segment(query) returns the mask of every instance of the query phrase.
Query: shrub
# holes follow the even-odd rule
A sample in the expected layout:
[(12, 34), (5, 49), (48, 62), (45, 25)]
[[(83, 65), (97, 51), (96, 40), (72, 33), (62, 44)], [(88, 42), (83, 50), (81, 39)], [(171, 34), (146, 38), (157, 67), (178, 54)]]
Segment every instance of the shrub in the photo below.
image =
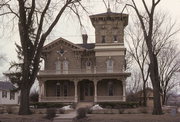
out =
[(12, 114), (13, 112), (12, 113), (13, 109), (12, 111), (12, 106), (8, 106), (7, 105), (6, 110), (8, 114)]
[(87, 112), (87, 108), (79, 108), (77, 111), (77, 119), (81, 119), (86, 117)]
[(35, 91), (31, 93), (30, 96), (30, 101), (33, 102), (38, 102), (39, 96), (39, 95), (38, 91)]
[(148, 113), (147, 108), (143, 108), (145, 107), (141, 108), (140, 107), (140, 112), (146, 114)]
[(65, 110), (63, 109), (59, 109), (59, 114), (65, 114)]
[(46, 118), (49, 119), (53, 119), (56, 115), (56, 109), (52, 108), (48, 108), (47, 111)]
[(116, 109), (127, 108), (135, 108), (139, 106), (139, 104), (135, 102), (101, 102), (99, 103), (98, 103), (101, 107), (106, 108), (112, 108)]
[(36, 107), (34, 108), (60, 108), (64, 106), (64, 104), (60, 103), (51, 103), (47, 102), (49, 103), (43, 102), (38, 102), (36, 103), (35, 103), (30, 104)]
[(124, 109), (119, 109), (119, 114), (123, 114), (124, 113)]

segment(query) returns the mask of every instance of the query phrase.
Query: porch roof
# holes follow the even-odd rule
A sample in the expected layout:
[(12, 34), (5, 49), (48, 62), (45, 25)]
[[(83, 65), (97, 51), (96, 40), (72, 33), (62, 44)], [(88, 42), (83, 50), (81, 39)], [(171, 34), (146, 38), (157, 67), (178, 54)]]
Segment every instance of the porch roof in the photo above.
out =
[(121, 72), (105, 73), (90, 73), (74, 74), (66, 74), (50, 73), (41, 73), (43, 72), (39, 73), (38, 78), (39, 79), (46, 79), (51, 80), (56, 79), (60, 80), (58, 79), (91, 79), (93, 78), (106, 79), (122, 78), (126, 78), (130, 76), (131, 74), (132, 73), (125, 72)]

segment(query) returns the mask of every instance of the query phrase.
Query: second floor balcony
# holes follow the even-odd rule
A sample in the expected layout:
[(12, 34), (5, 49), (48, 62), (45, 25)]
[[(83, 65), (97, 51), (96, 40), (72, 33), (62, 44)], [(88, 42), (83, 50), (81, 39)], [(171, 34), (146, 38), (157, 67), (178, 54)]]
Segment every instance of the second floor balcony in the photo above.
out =
[(127, 73), (123, 70), (118, 70), (110, 69), (98, 70), (95, 68), (93, 69), (75, 69), (61, 70), (41, 70), (39, 71), (39, 75), (66, 75), (81, 74), (112, 74)]

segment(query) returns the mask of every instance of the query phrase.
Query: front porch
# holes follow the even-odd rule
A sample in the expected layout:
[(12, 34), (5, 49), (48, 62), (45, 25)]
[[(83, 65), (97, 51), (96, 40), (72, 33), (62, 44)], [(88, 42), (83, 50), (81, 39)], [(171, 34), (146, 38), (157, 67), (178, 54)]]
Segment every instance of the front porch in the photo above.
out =
[(86, 75), (86, 77), (82, 75), (80, 76), (82, 77), (77, 76), (78, 78), (73, 77), (75, 76), (67, 77), (65, 74), (63, 78), (57, 75), (39, 78), (40, 87), (39, 94), (40, 94), (39, 98), (39, 102), (76, 102), (74, 103), (81, 102), (119, 102), (126, 101), (126, 93), (125, 95), (126, 89), (126, 84), (125, 80), (127, 76), (120, 74), (116, 74), (108, 76), (104, 75), (100, 76), (100, 75), (92, 77), (93, 76)]

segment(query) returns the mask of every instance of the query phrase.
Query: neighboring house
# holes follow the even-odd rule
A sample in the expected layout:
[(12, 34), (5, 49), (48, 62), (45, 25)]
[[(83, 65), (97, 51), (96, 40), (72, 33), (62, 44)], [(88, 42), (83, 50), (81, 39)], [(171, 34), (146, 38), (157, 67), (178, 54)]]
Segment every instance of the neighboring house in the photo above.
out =
[(175, 106), (179, 106), (180, 108), (180, 95), (170, 95), (169, 99), (168, 97), (167, 105)]
[(94, 102), (113, 102), (126, 101), (126, 78), (131, 75), (125, 71), (126, 64), (125, 59), (126, 49), (124, 46), (124, 29), (128, 23), (128, 15), (121, 13), (114, 13), (109, 10), (105, 13), (90, 16), (91, 21), (95, 29), (95, 34), (96, 38), (95, 43), (87, 43), (88, 37), (86, 33), (82, 35), (83, 40), (83, 44), (75, 44), (65, 39), (60, 38), (46, 45), (43, 49), (42, 54), (45, 64), (45, 69), (39, 72), (38, 76), (39, 84), (40, 84), (39, 99), (40, 102), (79, 102), (83, 101)]
[(0, 105), (8, 105), (19, 104), (19, 92), (16, 92), (10, 91), (16, 88), (15, 87), (11, 82), (7, 82), (6, 80), (6, 82), (2, 81), (0, 81)]
[[(147, 107), (153, 107), (153, 98), (154, 100), (153, 89), (151, 88), (146, 88), (146, 98), (147, 102), (146, 100), (147, 104)], [(143, 106), (143, 98), (144, 100), (143, 90), (139, 91), (137, 94), (138, 100), (141, 106), (142, 104)]]

